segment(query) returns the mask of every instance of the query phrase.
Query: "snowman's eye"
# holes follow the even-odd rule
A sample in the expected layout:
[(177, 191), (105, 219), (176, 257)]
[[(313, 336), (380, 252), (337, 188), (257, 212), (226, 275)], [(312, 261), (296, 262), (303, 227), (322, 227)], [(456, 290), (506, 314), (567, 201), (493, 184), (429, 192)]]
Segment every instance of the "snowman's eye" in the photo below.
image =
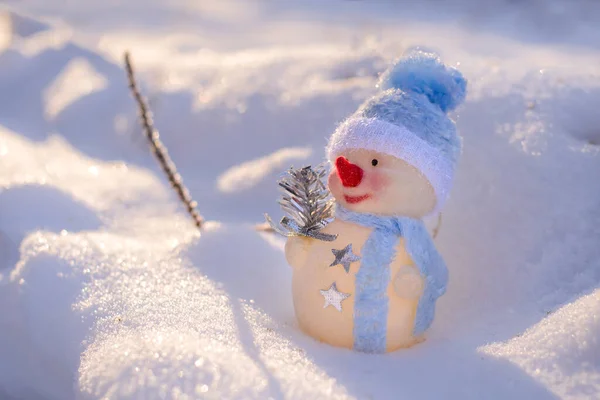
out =
[(373, 165), (371, 166), (376, 166), (378, 165), (378, 161), (377, 159), (373, 159), (371, 163)]

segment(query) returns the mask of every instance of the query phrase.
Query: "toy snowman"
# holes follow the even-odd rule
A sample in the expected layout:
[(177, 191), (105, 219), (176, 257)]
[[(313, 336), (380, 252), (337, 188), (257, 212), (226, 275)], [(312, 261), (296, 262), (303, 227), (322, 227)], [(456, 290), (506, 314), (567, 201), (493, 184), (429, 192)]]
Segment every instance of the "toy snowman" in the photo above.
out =
[(436, 55), (416, 50), (404, 56), (382, 75), (379, 86), (382, 91), (365, 102), (358, 111), (339, 126), (330, 138), (326, 151), (332, 168), (328, 180), (328, 187), (335, 200), (333, 219), (322, 226), (319, 232), (325, 239), (306, 234), (289, 236), (285, 248), (286, 259), (293, 268), (293, 297), (296, 316), (303, 331), (319, 340), (333, 345), (370, 353), (383, 353), (410, 346), (420, 341), (432, 322), (436, 300), (445, 292), (448, 279), (446, 267), (421, 218), (438, 213), (448, 195), (462, 145), (454, 124), (446, 114), (465, 99), (466, 81), (456, 69), (444, 65)]

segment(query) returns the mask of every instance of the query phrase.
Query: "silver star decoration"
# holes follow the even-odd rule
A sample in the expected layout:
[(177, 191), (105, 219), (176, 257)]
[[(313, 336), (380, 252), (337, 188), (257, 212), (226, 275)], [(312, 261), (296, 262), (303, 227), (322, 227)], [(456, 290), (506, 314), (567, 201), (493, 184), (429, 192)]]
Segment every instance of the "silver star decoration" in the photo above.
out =
[(320, 292), (323, 296), (325, 300), (325, 305), (324, 303), (323, 309), (330, 305), (334, 307), (340, 312), (342, 311), (342, 307), (341, 302), (352, 295), (346, 294), (338, 291), (335, 281), (328, 290), (320, 290)]
[(330, 266), (332, 268), (340, 263), (348, 274), (350, 269), (350, 264), (353, 262), (359, 261), (361, 258), (352, 252), (352, 244), (348, 244), (345, 248), (340, 250), (332, 249), (332, 253), (335, 255), (335, 259)]

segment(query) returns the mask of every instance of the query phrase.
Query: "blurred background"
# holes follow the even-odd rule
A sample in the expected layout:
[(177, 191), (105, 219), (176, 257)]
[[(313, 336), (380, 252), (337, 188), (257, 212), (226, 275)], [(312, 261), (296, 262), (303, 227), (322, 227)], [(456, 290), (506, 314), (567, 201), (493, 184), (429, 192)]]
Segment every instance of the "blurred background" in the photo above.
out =
[[(4, 98), (0, 116), (40, 140), (54, 131), (88, 155), (108, 160), (124, 159), (136, 163), (147, 153), (121, 67), (123, 52), (129, 50), (155, 116), (157, 128), (205, 213), (219, 220), (244, 218), (251, 209), (258, 220), (266, 207), (273, 212), (272, 200), (275, 188), (271, 178), (291, 160), (315, 162), (324, 156), (322, 149), (335, 124), (352, 112), (361, 101), (374, 91), (374, 78), (408, 47), (420, 45), (439, 52), (447, 61), (460, 65), (467, 75), (476, 70), (479, 75), (471, 86), (473, 100), (478, 93), (481, 79), (495, 79), (507, 74), (525, 76), (531, 60), (536, 60), (541, 68), (570, 68), (570, 63), (594, 71), (594, 65), (582, 65), (568, 54), (597, 54), (600, 49), (600, 35), (596, 25), (600, 18), (600, 5), (594, 1), (521, 0), (459, 1), (266, 1), (59, 1), (4, 1), (2, 41), (5, 49), (2, 55), (3, 93), (20, 93)], [(235, 165), (266, 156), (273, 157), (265, 162), (259, 176), (235, 175)], [(565, 49), (564, 54), (543, 49)], [(248, 204), (246, 197), (260, 198)], [(500, 63), (511, 65), (502, 71)]]

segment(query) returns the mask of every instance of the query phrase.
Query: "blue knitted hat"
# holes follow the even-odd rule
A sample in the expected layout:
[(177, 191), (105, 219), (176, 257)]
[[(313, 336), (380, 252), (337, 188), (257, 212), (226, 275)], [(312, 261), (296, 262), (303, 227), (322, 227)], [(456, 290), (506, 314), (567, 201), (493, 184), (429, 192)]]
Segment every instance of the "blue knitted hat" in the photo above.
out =
[(455, 168), (461, 151), (461, 141), (454, 123), (446, 114), (462, 103), (465, 99), (467, 82), (459, 71), (443, 64), (435, 54), (416, 50), (403, 56), (382, 75), (379, 84), (382, 91), (368, 100), (349, 118), (338, 127), (331, 137), (327, 148), (328, 158), (333, 162), (343, 151), (351, 149), (367, 149), (391, 155), (403, 160), (417, 168), (429, 181), (436, 193), (437, 201), (435, 212), (441, 208), (449, 193)]

